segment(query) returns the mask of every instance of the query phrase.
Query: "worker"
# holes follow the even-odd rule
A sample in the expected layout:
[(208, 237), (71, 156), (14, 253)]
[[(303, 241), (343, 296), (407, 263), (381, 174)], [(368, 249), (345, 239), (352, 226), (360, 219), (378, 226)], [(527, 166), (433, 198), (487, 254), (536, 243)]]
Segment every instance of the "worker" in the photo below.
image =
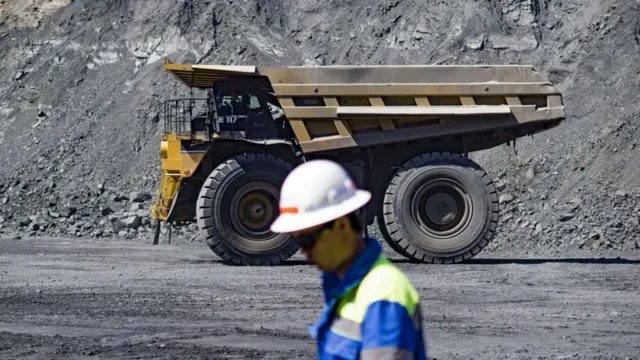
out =
[(357, 188), (353, 180), (344, 168), (333, 161), (321, 159), (308, 161), (296, 167), (284, 180), (281, 190), (279, 215), (270, 228), (277, 233), (290, 233), (309, 261), (322, 271), (325, 308), (318, 322), (309, 329), (317, 343), (319, 359), (426, 359), (427, 353), (423, 333), (419, 294), (405, 275), (383, 255), (381, 245), (374, 239), (362, 235), (363, 228), (359, 220), (358, 211), (371, 200), (371, 192)]

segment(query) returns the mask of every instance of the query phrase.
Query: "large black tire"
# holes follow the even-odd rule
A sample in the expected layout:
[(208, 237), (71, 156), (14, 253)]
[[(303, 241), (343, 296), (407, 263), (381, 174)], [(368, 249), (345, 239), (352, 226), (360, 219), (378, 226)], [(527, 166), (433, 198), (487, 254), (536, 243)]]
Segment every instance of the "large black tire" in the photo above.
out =
[(417, 261), (429, 263), (457, 263), (469, 259), (479, 253), (493, 238), (498, 221), (499, 209), (497, 192), (491, 178), (478, 164), (459, 154), (445, 152), (423, 154), (408, 161), (395, 173), (386, 190), (383, 213), (384, 225), (391, 240), (402, 250), (400, 254)]
[(294, 241), (289, 234), (275, 234), (268, 229), (279, 213), (278, 204), (281, 186), (285, 178), (292, 169), (292, 164), (274, 156), (263, 154), (247, 154), (234, 156), (217, 166), (205, 181), (199, 195), (196, 212), (197, 222), (207, 244), (215, 254), (228, 263), (238, 265), (277, 265), (294, 255), (298, 249)]
[(380, 232), (383, 238), (387, 244), (392, 250), (401, 255), (407, 258), (411, 259), (411, 254), (407, 253), (400, 245), (393, 240), (389, 233), (383, 216), (378, 214), (376, 221)]

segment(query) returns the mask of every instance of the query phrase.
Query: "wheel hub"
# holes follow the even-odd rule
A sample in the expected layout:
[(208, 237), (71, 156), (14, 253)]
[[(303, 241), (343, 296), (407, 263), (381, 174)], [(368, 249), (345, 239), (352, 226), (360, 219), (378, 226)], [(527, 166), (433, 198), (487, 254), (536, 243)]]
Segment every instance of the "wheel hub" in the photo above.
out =
[(422, 232), (435, 239), (445, 240), (456, 236), (465, 230), (470, 221), (472, 209), (472, 204), (468, 195), (462, 186), (452, 179), (444, 178), (439, 178), (426, 182), (419, 188), (414, 197), (412, 203), (412, 211), (413, 217)]
[(231, 210), (231, 221), (238, 232), (244, 236), (256, 240), (266, 240), (276, 235), (269, 230), (270, 223), (275, 220), (275, 211), (277, 204), (277, 195), (273, 186), (265, 186), (260, 182), (252, 182), (239, 189), (233, 196)]
[(426, 216), (434, 223), (440, 225), (445, 225), (454, 220), (458, 211), (458, 207), (454, 198), (450, 195), (446, 193), (441, 192), (430, 196), (427, 200), (426, 209)]
[(254, 231), (263, 227), (268, 224), (271, 214), (272, 216), (271, 206), (268, 198), (266, 194), (259, 192), (252, 192), (241, 198), (238, 209), (238, 216), (245, 226)]
[(262, 204), (253, 204), (250, 209), (250, 213), (253, 218), (259, 218), (263, 215), (265, 210), (265, 206)]

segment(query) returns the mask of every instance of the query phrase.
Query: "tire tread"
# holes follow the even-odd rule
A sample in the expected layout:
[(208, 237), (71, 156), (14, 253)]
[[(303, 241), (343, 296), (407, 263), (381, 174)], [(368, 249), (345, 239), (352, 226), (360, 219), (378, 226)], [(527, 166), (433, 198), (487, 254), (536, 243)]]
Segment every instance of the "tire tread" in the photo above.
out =
[(257, 154), (249, 153), (237, 155), (228, 159), (216, 167), (205, 180), (198, 197), (196, 212), (197, 223), (204, 238), (205, 242), (212, 251), (226, 263), (234, 265), (252, 266), (269, 265), (278, 265), (293, 256), (298, 250), (295, 242), (291, 241), (278, 252), (257, 256), (249, 256), (241, 253), (233, 248), (223, 237), (215, 225), (206, 225), (207, 220), (212, 219), (214, 209), (207, 205), (214, 201), (216, 196), (220, 196), (217, 192), (225, 177), (239, 169), (250, 170), (256, 161), (271, 162), (274, 168), (285, 168), (288, 172), (293, 168), (291, 164), (270, 154)]
[[(476, 163), (467, 157), (460, 154), (447, 152), (433, 152), (416, 156), (400, 166), (386, 188), (382, 202), (383, 208), (378, 223), (380, 230), (388, 244), (398, 253), (412, 260), (424, 263), (460, 263), (470, 259), (476, 255), (491, 242), (495, 235), (499, 216), (498, 194), (491, 176)], [(489, 194), (490, 208), (489, 218), (482, 232), (473, 243), (468, 246), (467, 250), (461, 253), (449, 256), (434, 256), (415, 248), (407, 241), (397, 225), (397, 218), (394, 208), (395, 198), (399, 185), (415, 169), (428, 165), (459, 166), (472, 169), (474, 174), (480, 178)]]

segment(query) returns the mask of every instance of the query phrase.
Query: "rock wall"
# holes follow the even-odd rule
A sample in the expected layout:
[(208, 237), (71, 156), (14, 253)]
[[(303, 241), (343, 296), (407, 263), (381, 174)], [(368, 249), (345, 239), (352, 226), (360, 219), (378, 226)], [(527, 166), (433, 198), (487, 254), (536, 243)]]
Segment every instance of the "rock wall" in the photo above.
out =
[[(0, 232), (7, 235), (33, 235), (116, 236), (147, 239), (150, 233), (145, 216), (158, 180), (161, 100), (187, 94), (161, 67), (164, 55), (175, 61), (229, 64), (447, 64), (532, 63), (564, 91), (569, 119), (564, 125), (546, 134), (517, 142), (517, 156), (511, 148), (501, 147), (472, 155), (501, 184), (503, 215), (500, 235), (493, 244), (496, 249), (585, 247), (590, 248), (633, 248), (638, 246), (640, 164), (638, 147), (640, 66), (636, 63), (640, 49), (640, 6), (636, 1), (536, 0), (446, 1), (357, 0), (337, 1), (284, 0), (172, 1), (85, 1), (23, 2), (5, 0), (2, 4), (0, 46), (0, 148), (2, 152), (0, 182)], [(192, 226), (177, 233), (186, 240), (199, 240)]]

